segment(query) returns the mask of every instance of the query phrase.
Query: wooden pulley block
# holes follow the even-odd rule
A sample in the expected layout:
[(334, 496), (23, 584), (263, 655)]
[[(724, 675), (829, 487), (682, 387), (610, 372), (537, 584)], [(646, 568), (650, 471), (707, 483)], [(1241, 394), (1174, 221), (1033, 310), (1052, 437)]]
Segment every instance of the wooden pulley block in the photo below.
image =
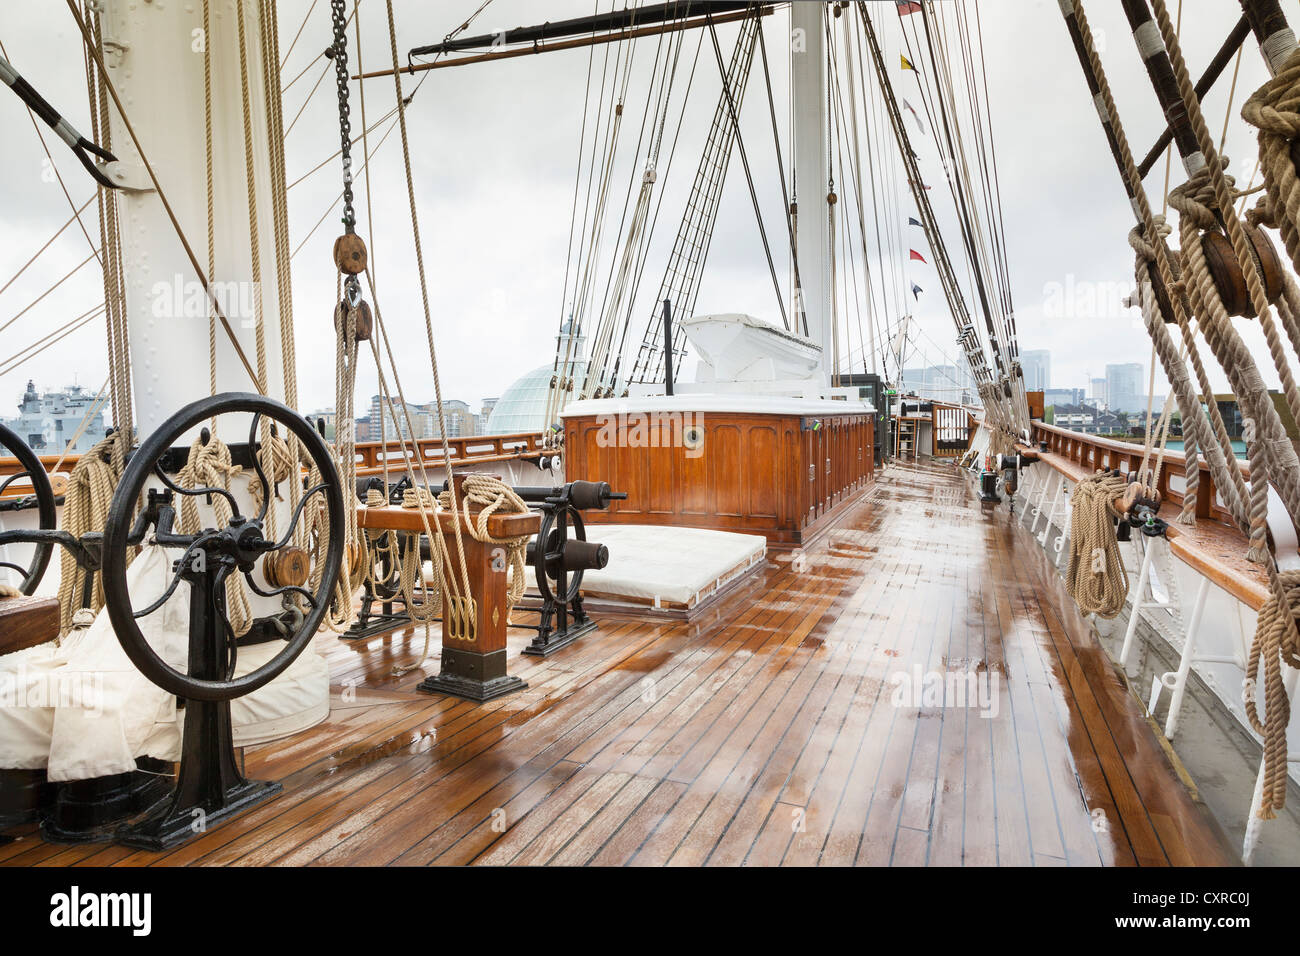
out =
[[(355, 337), (357, 341), (368, 341), (371, 335), (373, 324), (371, 309), (363, 298), (357, 305), (355, 324)], [(335, 308), (334, 320), (336, 332), (342, 327), (345, 319), (346, 302), (340, 302)]]
[(361, 237), (353, 233), (346, 233), (336, 239), (333, 248), (333, 259), (338, 269), (345, 274), (356, 275), (365, 271), (367, 267), (367, 252), (365, 244)]
[(310, 559), (303, 549), (292, 546), (287, 547), (268, 553), (263, 560), (263, 574), (268, 584), (276, 588), (291, 586), (303, 586), (307, 582), (310, 565)]
[[(1202, 235), (1202, 245), (1211, 277), (1228, 313), (1234, 316), (1254, 318), (1256, 314), (1242, 268), (1227, 237), (1218, 231), (1208, 231)], [(1245, 231), (1268, 301), (1273, 304), (1282, 293), (1283, 275), (1281, 262), (1271, 241), (1257, 226), (1245, 225)]]
[(1156, 298), (1161, 317), (1166, 324), (1177, 324), (1177, 319), (1169, 294), (1158, 269), (1153, 262), (1149, 272), (1153, 292)]

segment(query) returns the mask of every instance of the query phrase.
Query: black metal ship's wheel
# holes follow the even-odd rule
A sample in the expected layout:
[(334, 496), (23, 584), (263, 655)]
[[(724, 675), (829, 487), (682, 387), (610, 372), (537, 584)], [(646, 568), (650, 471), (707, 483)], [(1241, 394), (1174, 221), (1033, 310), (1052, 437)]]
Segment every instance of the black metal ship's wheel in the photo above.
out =
[[(103, 544), (103, 582), (108, 613), (122, 647), (135, 666), (156, 685), (177, 696), (196, 701), (228, 701), (259, 689), (283, 672), (308, 645), (324, 618), (343, 557), (345, 537), (342, 489), (326, 444), (307, 420), (277, 401), (246, 393), (224, 393), (194, 402), (166, 421), (133, 453), (111, 503)], [(234, 494), (221, 487), (182, 487), (164, 465), (179, 469), (176, 446), (187, 432), (217, 416), (252, 414), (245, 465), (251, 468), (261, 489), (259, 514), (243, 515)], [(237, 678), (223, 661), (233, 661), (233, 634), (224, 616), (225, 581), (239, 573), (256, 595), (300, 598), (306, 608), (289, 628), (281, 628), (285, 646), (265, 664)], [(267, 510), (277, 498), (273, 474), (269, 479), (262, 466), (261, 439), (267, 419), (277, 424), (298, 440), (303, 467), (316, 466), (324, 480), (306, 490), (277, 538), (267, 538)], [(319, 559), (324, 565), (316, 590), (294, 584), (262, 587), (252, 578), (255, 566), (291, 546), (296, 526), (308, 508), (317, 508), (326, 507), (329, 546)], [(157, 610), (168, 600), (183, 579), (191, 585), (191, 658), (188, 672), (177, 670), (159, 657), (140, 631), (137, 620)], [(173, 576), (164, 593), (144, 608), (133, 607), (126, 580), (128, 550), (147, 537), (179, 554)], [(171, 529), (184, 496), (225, 500), (232, 514), (225, 527), (206, 528), (193, 534), (177, 534)], [(208, 644), (225, 645), (209, 649), (206, 665), (196, 659), (194, 634), (206, 627)], [(135, 517), (137, 503), (152, 479), (162, 486), (149, 489), (147, 506)]]
[(584, 568), (565, 569), (565, 553), (566, 539), (586, 542), (585, 524), (578, 509), (566, 505), (546, 510), (538, 533), (533, 557), (538, 591), (543, 600), (563, 604), (570, 602), (580, 594)]
[[(39, 459), (23, 440), (7, 427), (0, 425), (0, 453), (17, 458), (21, 470), (0, 480), (0, 496), (16, 482), (25, 480), (30, 482), (38, 513), (40, 530), (53, 531), (57, 522), (55, 497), (48, 477)], [(27, 595), (34, 593), (46, 570), (54, 547), (54, 541), (35, 541), (31, 561), (24, 567), (8, 561), (0, 560), (0, 568), (8, 568), (21, 575), (20, 591)], [(0, 499), (0, 508), (22, 508), (30, 506), (30, 502), (21, 498)]]

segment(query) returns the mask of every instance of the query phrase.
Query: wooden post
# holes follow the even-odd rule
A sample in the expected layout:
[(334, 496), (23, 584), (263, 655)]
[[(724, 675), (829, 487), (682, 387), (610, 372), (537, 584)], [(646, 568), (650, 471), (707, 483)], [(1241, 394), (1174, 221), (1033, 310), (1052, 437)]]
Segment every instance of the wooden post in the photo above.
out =
[[(522, 679), (508, 674), (506, 637), (508, 624), (507, 591), (508, 558), (504, 544), (477, 542), (463, 525), (461, 536), (470, 591), (469, 595), (443, 594), (441, 672), (420, 682), (418, 690), (483, 702), (526, 688)], [(385, 507), (359, 509), (359, 526), (421, 533), (424, 526), (418, 509)], [(523, 514), (496, 514), (489, 520), (488, 531), (495, 539), (535, 534), (540, 526), (540, 514), (531, 511)], [(463, 582), (456, 544), (454, 522), (463, 519), (438, 511), (435, 533), (442, 533), (451, 559), (446, 569), (448, 579)]]

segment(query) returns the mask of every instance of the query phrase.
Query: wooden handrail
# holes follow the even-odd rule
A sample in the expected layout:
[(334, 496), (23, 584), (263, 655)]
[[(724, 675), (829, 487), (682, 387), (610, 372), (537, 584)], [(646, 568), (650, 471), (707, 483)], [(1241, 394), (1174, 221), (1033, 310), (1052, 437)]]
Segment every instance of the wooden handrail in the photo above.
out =
[[(505, 435), (461, 436), (447, 439), (454, 465), (470, 465), (518, 460), (541, 456), (544, 452), (541, 433), (518, 433)], [(413, 454), (417, 443), (421, 456), (432, 466), (438, 466), (443, 461), (442, 442), (437, 438), (420, 438), (416, 442), (391, 440), (382, 445), (379, 441), (356, 444), (357, 475), (364, 476), (382, 474), (385, 455), (389, 456), (389, 471), (403, 468), (403, 447)], [(0, 481), (22, 470), (16, 458), (0, 456)], [(58, 455), (37, 456), (47, 472), (61, 461)], [(70, 474), (79, 458), (70, 455), (63, 459), (59, 472)], [(29, 488), (10, 487), (5, 496), (31, 493)]]
[[(1144, 446), (1097, 435), (1091, 435), (1037, 421), (1033, 421), (1034, 441), (1047, 442), (1049, 451), (1067, 458), (1091, 472), (1100, 469), (1118, 468), (1135, 471), (1140, 467)], [(1197, 501), (1197, 517), (1212, 518), (1232, 524), (1231, 515), (1215, 501), (1215, 487), (1207, 459), (1198, 455), (1199, 476), (1200, 480)], [(1186, 477), (1186, 455), (1180, 450), (1166, 450), (1158, 487), (1165, 499), (1182, 504), (1183, 492), (1170, 488), (1169, 477), (1172, 472)], [(1248, 462), (1234, 459), (1243, 477), (1249, 481), (1250, 470)]]

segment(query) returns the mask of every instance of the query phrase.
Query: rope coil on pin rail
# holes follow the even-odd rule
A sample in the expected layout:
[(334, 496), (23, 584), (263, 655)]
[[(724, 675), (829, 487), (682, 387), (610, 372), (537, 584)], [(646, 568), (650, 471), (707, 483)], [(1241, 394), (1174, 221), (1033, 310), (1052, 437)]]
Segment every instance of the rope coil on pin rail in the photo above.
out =
[[(526, 588), (525, 552), (532, 535), (495, 537), (488, 530), (489, 521), (493, 514), (526, 514), (529, 510), (528, 506), (511, 487), (496, 477), (470, 473), (463, 478), (463, 494), (460, 514), (467, 529), (477, 542), (505, 546), (508, 564), (507, 615), (523, 595)], [(437, 500), (441, 508), (450, 509), (454, 507), (451, 490), (441, 492)], [(480, 510), (471, 514), (471, 505), (477, 506)]]
[(1128, 578), (1116, 536), (1113, 518), (1123, 518), (1123, 513), (1115, 509), (1113, 502), (1125, 494), (1129, 484), (1121, 474), (1100, 472), (1079, 482), (1071, 494), (1070, 559), (1066, 580), (1067, 588), (1083, 614), (1094, 614), (1106, 619), (1114, 618), (1122, 609), (1128, 593)]

